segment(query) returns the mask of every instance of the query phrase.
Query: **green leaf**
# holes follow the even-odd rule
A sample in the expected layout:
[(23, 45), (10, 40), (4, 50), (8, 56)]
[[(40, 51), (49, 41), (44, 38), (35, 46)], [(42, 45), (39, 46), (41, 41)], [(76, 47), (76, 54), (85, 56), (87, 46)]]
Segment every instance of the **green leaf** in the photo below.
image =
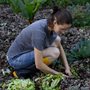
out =
[(82, 40), (76, 44), (69, 54), (67, 55), (68, 59), (72, 58), (71, 59), (77, 58), (76, 59), (89, 58), (90, 56), (90, 39), (84, 39), (86, 40)]
[(51, 87), (54, 88), (57, 86), (60, 81), (60, 78), (53, 80), (52, 84), (51, 82)]
[(19, 13), (21, 11), (18, 4), (18, 0), (10, 0), (8, 1), (14, 11), (14, 12)]
[(20, 89), (27, 90), (35, 90), (35, 86), (33, 82), (29, 79), (24, 80), (26, 79), (12, 79), (14, 80), (10, 80), (7, 85), (8, 86), (7, 90), (22, 90)]
[(29, 20), (32, 21), (34, 17), (34, 16), (39, 8), (42, 4), (43, 3), (47, 0), (9, 0), (9, 2), (11, 6), (16, 13), (19, 13), (20, 12), (22, 16), (23, 16)]
[(43, 78), (42, 83), (42, 89), (45, 90), (60, 90), (60, 85), (59, 84), (63, 78), (62, 74), (55, 75), (49, 74), (48, 74)]

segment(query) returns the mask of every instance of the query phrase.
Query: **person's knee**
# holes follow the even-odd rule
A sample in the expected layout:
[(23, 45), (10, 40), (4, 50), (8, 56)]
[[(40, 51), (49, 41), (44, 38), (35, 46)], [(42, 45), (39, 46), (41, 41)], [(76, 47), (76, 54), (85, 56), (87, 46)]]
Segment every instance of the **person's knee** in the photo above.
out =
[(47, 48), (47, 49), (43, 51), (43, 57), (50, 57), (55, 59), (59, 57), (60, 53), (59, 49), (56, 47), (51, 47)]
[(57, 59), (59, 57), (60, 53), (59, 49), (55, 47), (53, 51), (51, 56), (55, 59)]
[[(43, 55), (44, 59), (43, 60), (45, 64), (49, 65), (59, 57), (60, 53), (59, 49), (55, 47), (51, 47), (47, 48), (47, 49), (43, 51)], [(46, 57), (46, 58), (45, 59), (45, 57)]]

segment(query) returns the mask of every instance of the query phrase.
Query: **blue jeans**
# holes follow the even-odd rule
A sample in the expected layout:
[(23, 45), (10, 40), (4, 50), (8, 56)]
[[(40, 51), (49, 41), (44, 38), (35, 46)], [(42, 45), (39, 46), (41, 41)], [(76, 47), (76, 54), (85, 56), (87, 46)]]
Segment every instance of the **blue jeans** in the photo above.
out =
[(35, 63), (34, 52), (35, 51), (30, 51), (32, 52), (29, 52), (15, 56), (15, 57), (9, 60), (8, 61), (8, 62), (10, 65), (11, 66), (15, 69), (17, 70), (20, 69), (18, 70), (23, 69), (24, 69), (28, 67), (29, 67)]

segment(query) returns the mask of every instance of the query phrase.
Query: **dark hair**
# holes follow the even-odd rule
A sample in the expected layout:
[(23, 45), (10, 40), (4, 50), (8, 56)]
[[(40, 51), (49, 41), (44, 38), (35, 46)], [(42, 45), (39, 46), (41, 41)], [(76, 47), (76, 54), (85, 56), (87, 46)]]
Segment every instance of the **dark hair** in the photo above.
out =
[(48, 25), (52, 27), (53, 23), (53, 22), (55, 19), (56, 17), (57, 24), (72, 24), (72, 17), (69, 11), (65, 9), (61, 9), (56, 6), (53, 8), (53, 13), (49, 16), (48, 21)]

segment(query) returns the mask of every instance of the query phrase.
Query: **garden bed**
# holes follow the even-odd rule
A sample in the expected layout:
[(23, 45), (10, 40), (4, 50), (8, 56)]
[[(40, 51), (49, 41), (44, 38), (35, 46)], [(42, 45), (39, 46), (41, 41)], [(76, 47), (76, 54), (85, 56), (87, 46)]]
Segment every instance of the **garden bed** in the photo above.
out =
[[(14, 14), (8, 5), (0, 5), (0, 72), (1, 70), (2, 69), (8, 67), (8, 65), (6, 59), (6, 53), (9, 47), (15, 38), (23, 28), (29, 25), (29, 23), (23, 18), (19, 15)], [(62, 90), (90, 90), (90, 58), (84, 58), (86, 59), (77, 60), (70, 65), (73, 66), (74, 66), (78, 68), (78, 76), (80, 77), (74, 78), (70, 78), (65, 80), (61, 82), (61, 86)], [(90, 38), (90, 28), (86, 29), (79, 29), (75, 27), (76, 28), (72, 28), (64, 34), (62, 35), (61, 36), (62, 40), (62, 44), (64, 47), (65, 51), (69, 52), (73, 47), (75, 44), (81, 40), (81, 38)], [(47, 18), (51, 11), (51, 9), (45, 9), (47, 10), (43, 9), (45, 10), (40, 11), (36, 14), (35, 19), (36, 20), (44, 18)], [(9, 79), (13, 78), (10, 75), (10, 78), (6, 77), (3, 77), (1, 71), (0, 74), (0, 83), (5, 82)], [(33, 77), (33, 81), (34, 80), (38, 77), (44, 76), (43, 75), (42, 73), (38, 73)], [(62, 66), (58, 64), (58, 66), (55, 64), (51, 67), (54, 68), (57, 70)], [(0, 90), (2, 90), (1, 88)]]

